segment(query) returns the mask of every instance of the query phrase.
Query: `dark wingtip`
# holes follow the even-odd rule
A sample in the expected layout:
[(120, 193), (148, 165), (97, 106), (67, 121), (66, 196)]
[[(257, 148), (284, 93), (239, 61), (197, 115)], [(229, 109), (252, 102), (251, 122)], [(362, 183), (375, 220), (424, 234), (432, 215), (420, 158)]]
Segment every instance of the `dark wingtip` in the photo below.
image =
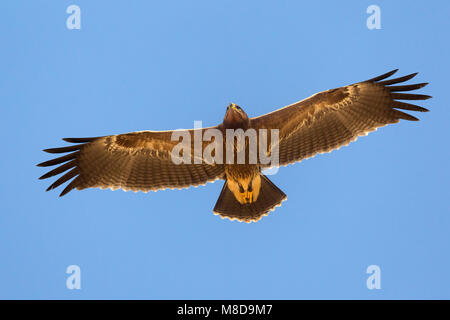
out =
[(390, 71), (383, 75), (384, 76), (389, 77), (393, 75), (394, 74), (399, 71), (398, 67), (397, 69), (394, 69)]
[(420, 121), (419, 119), (409, 114), (404, 113), (404, 114), (408, 115), (401, 118), (402, 119), (410, 121)]
[(71, 143), (85, 143), (90, 142), (98, 138), (99, 137), (88, 137), (84, 138), (62, 138), (62, 140)]
[(412, 88), (413, 86), (415, 91), (416, 90), (424, 87), (428, 85), (429, 83), (427, 82), (423, 82), (425, 83), (419, 83), (414, 85), (410, 85)]
[(394, 69), (390, 71), (387, 73), (385, 74), (389, 74), (390, 77), (392, 75), (399, 71), (399, 68), (395, 68), (397, 69)]
[(401, 100), (427, 100), (431, 98), (432, 97), (428, 95), (418, 94), (400, 93), (392, 93), (391, 95), (392, 99)]
[(70, 146), (62, 147), (55, 148), (45, 149), (42, 151), (49, 153), (65, 153), (80, 150), (83, 145), (84, 144), (77, 144), (79, 145), (74, 145)]
[(395, 69), (379, 76), (372, 78), (368, 80), (365, 81), (367, 82), (374, 82), (382, 80), (387, 78), (391, 76), (396, 73), (399, 69)]
[(61, 197), (65, 195), (71, 191), (72, 190), (76, 188), (78, 181), (81, 178), (77, 177), (68, 184), (60, 194), (59, 197)]
[(394, 109), (393, 112), (394, 114), (397, 118), (406, 120), (411, 121), (419, 121), (419, 119), (407, 113), (397, 110)]
[(416, 72), (409, 74), (403, 77), (407, 78), (407, 80), (409, 80), (415, 77), (419, 74), (419, 72)]
[[(413, 84), (394, 86), (385, 86), (385, 88), (392, 92), (412, 91), (420, 89), (426, 86), (429, 83), (416, 83), (418, 84)], [(394, 79), (397, 80), (399, 79)]]
[(415, 77), (418, 73), (417, 72), (408, 75), (397, 78), (392, 79), (388, 80), (386, 80), (379, 82), (379, 84), (384, 85), (389, 85), (398, 83), (405, 82), (409, 80), (410, 80)]
[(423, 107), (412, 104), (399, 101), (394, 101), (393, 108), (407, 110), (422, 112), (428, 112), (429, 110)]

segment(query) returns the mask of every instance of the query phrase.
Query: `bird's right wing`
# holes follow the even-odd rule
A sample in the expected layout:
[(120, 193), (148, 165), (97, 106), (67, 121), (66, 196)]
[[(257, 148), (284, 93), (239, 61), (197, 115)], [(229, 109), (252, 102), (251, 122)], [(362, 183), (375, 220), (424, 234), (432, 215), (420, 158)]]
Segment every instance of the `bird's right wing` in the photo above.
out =
[[(51, 184), (47, 191), (55, 188), (67, 181), (74, 178), (65, 188), (60, 195), (61, 197), (76, 187), (78, 190), (97, 187), (102, 189), (109, 188), (114, 190), (120, 188), (124, 190), (141, 191), (146, 192), (152, 190), (180, 188), (186, 188), (190, 186), (195, 186), (223, 178), (224, 172), (223, 164), (208, 164), (204, 162), (196, 164), (192, 157), (190, 164), (183, 163), (175, 164), (170, 153), (180, 141), (172, 141), (172, 135), (175, 131), (142, 131), (131, 133), (93, 138), (67, 138), (63, 140), (77, 145), (43, 150), (52, 154), (69, 153), (63, 156), (37, 164), (43, 167), (58, 165), (60, 166), (43, 175), (40, 179), (48, 178), (62, 173), (66, 173)], [(191, 138), (191, 151), (193, 151), (194, 131), (207, 129), (196, 129), (194, 130), (177, 130), (180, 135), (187, 133)]]

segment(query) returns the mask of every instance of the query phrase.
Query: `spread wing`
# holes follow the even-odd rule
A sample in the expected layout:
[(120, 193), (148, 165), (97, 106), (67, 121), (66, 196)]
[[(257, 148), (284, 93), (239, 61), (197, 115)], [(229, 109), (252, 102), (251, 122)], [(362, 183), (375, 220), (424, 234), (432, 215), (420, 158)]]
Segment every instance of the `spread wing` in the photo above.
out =
[[(65, 188), (59, 196), (64, 195), (75, 188), (79, 190), (93, 187), (128, 190), (144, 192), (168, 188), (186, 188), (190, 186), (195, 186), (223, 178), (224, 170), (223, 165), (202, 163), (196, 164), (192, 158), (191, 164), (176, 164), (172, 161), (171, 154), (173, 147), (182, 140), (172, 141), (172, 131), (143, 131), (124, 134), (92, 138), (67, 138), (63, 140), (77, 145), (43, 150), (53, 154), (69, 153), (60, 157), (38, 164), (44, 167), (58, 165), (60, 166), (43, 175), (40, 179), (48, 178), (62, 173), (66, 173), (47, 188), (47, 192), (74, 178)], [(193, 142), (195, 130), (207, 130), (205, 129), (196, 129), (194, 130), (179, 130), (178, 134), (188, 133), (191, 138), (191, 150), (194, 150)]]
[(329, 152), (342, 146), (347, 145), (359, 137), (388, 124), (396, 123), (401, 119), (417, 121), (415, 117), (397, 109), (423, 112), (428, 110), (422, 107), (397, 100), (424, 100), (431, 97), (427, 95), (403, 93), (401, 92), (414, 90), (424, 87), (428, 83), (423, 83), (407, 85), (394, 85), (412, 79), (417, 73), (394, 79), (385, 80), (398, 70), (394, 70), (370, 80), (318, 93), (306, 99), (259, 117), (251, 118), (251, 126), (256, 129), (260, 128), (269, 129), (279, 129), (279, 165), (287, 165), (315, 155), (319, 153)]

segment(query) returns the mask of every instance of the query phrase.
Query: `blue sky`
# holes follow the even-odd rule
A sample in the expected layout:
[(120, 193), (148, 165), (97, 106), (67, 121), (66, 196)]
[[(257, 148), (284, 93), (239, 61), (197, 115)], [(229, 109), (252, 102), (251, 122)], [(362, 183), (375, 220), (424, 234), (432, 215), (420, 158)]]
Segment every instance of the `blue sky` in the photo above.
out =
[[(450, 298), (450, 243), (448, 98), (450, 2), (370, 1), (323, 2), (277, 1), (76, 1), (1, 1), (0, 89), (2, 152), (0, 163), (2, 174), (0, 228), (0, 298), (67, 299), (123, 298), (150, 299), (289, 299), (332, 298), (347, 299)], [(434, 97), (422, 104), (432, 112), (420, 114), (421, 122), (404, 122), (381, 129), (340, 150), (283, 168), (270, 179), (288, 195), (288, 202), (254, 225), (232, 222), (213, 215), (212, 211), (223, 182), (180, 191), (163, 191), (149, 194), (92, 189), (73, 192), (60, 199), (57, 192), (44, 192), (49, 182), (36, 179), (46, 171), (34, 165), (51, 158), (40, 150), (65, 145), (59, 138), (108, 135), (141, 130), (161, 130), (192, 127), (195, 119), (207, 126), (221, 122), (228, 102), (238, 103), (253, 117), (327, 89), (364, 80), (399, 67), (399, 75), (420, 71), (415, 82), (431, 82), (422, 92)], [(81, 267), (81, 290), (66, 289), (66, 269), (70, 264)], [(81, 30), (66, 29), (67, 7), (73, 3), (81, 7)], [(366, 267), (377, 264), (381, 270), (381, 290), (366, 289)], [(373, 3), (381, 7), (381, 30), (368, 30), (366, 8)]]

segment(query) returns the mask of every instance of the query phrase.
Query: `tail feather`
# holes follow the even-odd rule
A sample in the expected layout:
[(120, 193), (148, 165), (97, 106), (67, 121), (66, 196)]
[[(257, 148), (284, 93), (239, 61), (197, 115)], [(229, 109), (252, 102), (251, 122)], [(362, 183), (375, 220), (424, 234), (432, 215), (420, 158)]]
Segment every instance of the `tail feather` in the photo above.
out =
[(269, 212), (275, 209), (275, 207), (280, 206), (283, 201), (288, 197), (265, 176), (261, 174), (261, 189), (258, 198), (255, 202), (248, 204), (240, 204), (236, 199), (233, 193), (229, 189), (226, 181), (215, 206), (213, 210), (214, 214), (217, 214), (224, 218), (229, 218), (231, 221), (236, 219), (240, 221), (251, 222), (255, 222), (259, 220), (264, 216), (268, 215)]

